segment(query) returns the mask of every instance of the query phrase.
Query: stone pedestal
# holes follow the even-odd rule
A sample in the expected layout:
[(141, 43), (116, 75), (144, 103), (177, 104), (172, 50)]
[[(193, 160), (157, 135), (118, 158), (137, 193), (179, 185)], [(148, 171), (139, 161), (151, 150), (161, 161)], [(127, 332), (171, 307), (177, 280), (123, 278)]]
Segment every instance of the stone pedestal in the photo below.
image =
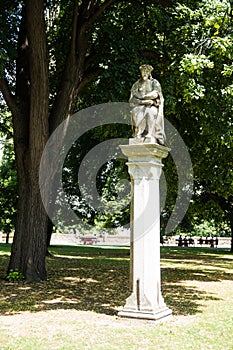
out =
[(160, 204), (159, 181), (162, 170), (162, 159), (168, 156), (169, 149), (156, 143), (147, 143), (138, 141), (134, 139), (130, 139), (129, 145), (124, 145), (120, 146), (122, 151), (128, 158), (128, 166), (131, 179), (131, 228), (130, 226), (131, 234), (130, 285), (132, 293), (127, 299), (124, 307), (118, 314), (119, 316), (160, 321), (170, 316), (173, 312), (165, 305), (161, 292), (160, 250)]

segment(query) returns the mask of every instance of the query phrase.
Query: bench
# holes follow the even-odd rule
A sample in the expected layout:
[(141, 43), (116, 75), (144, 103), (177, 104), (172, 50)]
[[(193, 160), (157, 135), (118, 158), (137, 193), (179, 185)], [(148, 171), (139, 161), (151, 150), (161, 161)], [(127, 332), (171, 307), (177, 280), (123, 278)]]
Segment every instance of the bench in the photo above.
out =
[(218, 239), (210, 238), (211, 239), (205, 238), (201, 238), (199, 239), (198, 240), (198, 245), (199, 243), (202, 247), (203, 244), (208, 245), (210, 245), (211, 248), (213, 248), (215, 244), (216, 248), (218, 245)]
[(167, 244), (169, 244), (169, 239), (166, 237), (162, 237), (161, 243), (162, 245)]
[(8, 234), (2, 233), (2, 235), (0, 235), (1, 239), (2, 242), (5, 243), (11, 243), (13, 241), (14, 235), (12, 234)]
[(95, 237), (81, 237), (81, 241), (82, 240), (84, 245), (88, 245), (86, 244), (90, 245), (98, 243), (97, 242), (97, 238)]
[(190, 245), (194, 245), (195, 243), (194, 239), (190, 238), (186, 238), (182, 239), (178, 238), (177, 240), (176, 238), (177, 244), (178, 246), (182, 246), (187, 247)]

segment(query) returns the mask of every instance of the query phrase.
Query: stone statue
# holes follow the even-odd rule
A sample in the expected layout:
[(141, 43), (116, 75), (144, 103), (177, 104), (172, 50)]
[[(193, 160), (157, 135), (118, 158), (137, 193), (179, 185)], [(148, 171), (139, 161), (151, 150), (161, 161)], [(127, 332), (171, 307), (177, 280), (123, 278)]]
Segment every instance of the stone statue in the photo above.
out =
[(152, 78), (151, 73), (153, 71), (153, 67), (149, 65), (145, 64), (139, 67), (141, 74), (141, 78), (132, 86), (130, 99), (129, 101), (131, 108), (132, 106), (131, 114), (133, 133), (134, 138), (146, 140), (144, 139), (150, 139), (147, 141), (158, 143), (164, 145), (165, 140), (164, 125), (164, 114), (163, 116), (164, 100), (160, 84), (157, 80)]

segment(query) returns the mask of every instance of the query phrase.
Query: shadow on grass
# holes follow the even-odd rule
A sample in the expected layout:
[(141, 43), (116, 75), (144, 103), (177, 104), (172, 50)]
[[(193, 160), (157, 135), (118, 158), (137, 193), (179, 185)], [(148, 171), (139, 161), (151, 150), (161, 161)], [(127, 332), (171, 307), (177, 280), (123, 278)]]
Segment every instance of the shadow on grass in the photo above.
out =
[[(26, 283), (22, 282), (8, 283), (1, 279), (0, 284), (1, 289), (0, 300), (0, 314), (6, 314), (23, 311), (35, 311), (58, 309), (75, 309), (85, 311), (93, 311), (110, 315), (116, 315), (118, 308), (124, 305), (126, 299), (129, 295), (129, 249), (106, 249), (87, 247), (54, 247), (50, 250), (58, 257), (47, 259), (48, 273), (48, 280), (40, 283)], [(179, 251), (179, 254), (171, 249), (162, 253), (166, 266), (162, 268), (162, 289), (166, 304), (172, 309), (174, 314), (181, 315), (189, 315), (201, 312), (201, 306), (207, 300), (218, 300), (215, 296), (183, 284), (183, 280), (216, 281), (228, 279), (232, 280), (232, 275), (226, 271), (229, 265), (222, 256), (215, 257), (203, 254), (201, 250), (198, 255), (194, 250), (193, 254)], [(1, 255), (0, 276), (4, 276), (9, 259), (8, 255)], [(183, 267), (178, 267), (179, 261), (187, 263)], [(211, 270), (207, 267), (214, 262), (220, 266), (213, 265)], [(173, 261), (177, 262), (173, 267)]]
[(189, 287), (183, 283), (184, 281), (215, 282), (219, 282), (223, 280), (233, 280), (232, 271), (228, 271), (233, 268), (233, 256), (231, 255), (227, 256), (228, 251), (222, 249), (198, 248), (173, 248), (171, 249), (162, 249), (162, 261), (165, 265), (162, 269), (162, 276), (163, 294), (169, 307), (173, 310), (173, 314), (182, 315), (188, 315), (195, 314), (202, 311), (202, 305), (208, 300), (219, 300), (214, 293), (207, 293), (194, 287)]
[[(162, 268), (162, 293), (167, 305), (172, 309), (174, 315), (193, 315), (202, 312), (202, 307), (206, 300), (220, 300), (213, 293), (209, 293), (202, 291), (197, 288), (188, 286), (183, 283), (183, 281), (192, 280), (190, 281), (214, 282), (218, 280), (215, 275), (210, 272), (205, 271), (205, 273), (201, 270), (194, 270), (196, 269), (189, 270), (185, 269), (183, 270), (172, 268)], [(222, 274), (222, 279), (226, 279), (227, 276)]]

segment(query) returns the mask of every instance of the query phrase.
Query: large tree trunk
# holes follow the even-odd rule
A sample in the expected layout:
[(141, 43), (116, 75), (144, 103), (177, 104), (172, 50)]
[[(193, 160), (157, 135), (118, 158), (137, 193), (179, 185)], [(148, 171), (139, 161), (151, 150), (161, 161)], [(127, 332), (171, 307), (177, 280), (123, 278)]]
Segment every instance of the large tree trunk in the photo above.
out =
[(18, 93), (19, 101), (23, 105), (19, 107), (21, 112), (14, 116), (14, 137), (18, 179), (18, 190), (19, 194), (16, 229), (8, 271), (17, 269), (21, 271), (27, 280), (42, 280), (46, 279), (46, 271), (45, 260), (47, 248), (47, 216), (41, 198), (39, 186), (39, 169), (41, 156), (46, 143), (48, 139), (48, 103), (49, 99), (48, 80), (48, 65), (45, 32), (43, 0), (37, 0), (33, 1), (28, 0), (26, 3), (26, 22), (23, 18), (22, 32), (27, 35), (24, 38), (24, 46), (19, 46), (25, 50), (23, 56), (29, 59), (29, 68), (28, 72), (19, 59), (18, 73), (24, 75), (18, 78), (24, 88), (22, 91), (18, 85)]

